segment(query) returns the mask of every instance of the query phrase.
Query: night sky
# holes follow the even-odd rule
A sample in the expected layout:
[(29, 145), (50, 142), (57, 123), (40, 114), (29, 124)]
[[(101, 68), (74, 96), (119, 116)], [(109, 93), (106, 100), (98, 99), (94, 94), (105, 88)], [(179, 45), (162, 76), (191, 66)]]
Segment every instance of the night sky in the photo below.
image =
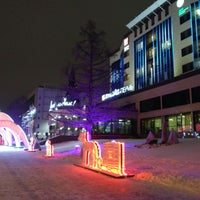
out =
[(129, 32), (126, 25), (135, 17), (154, 2), (154, 0), (141, 0), (137, 1), (131, 0), (103, 0), (99, 1), (91, 0), (80, 1), (74, 0), (0, 0), (0, 66), (1, 70), (0, 85), (0, 110), (3, 112), (7, 105), (12, 102), (17, 98), (21, 96), (27, 95), (33, 91), (33, 89), (39, 85), (54, 86), (58, 86), (64, 83), (64, 76), (61, 71), (70, 59), (72, 49), (79, 38), (80, 27), (85, 25), (87, 21), (91, 19), (96, 23), (97, 29), (105, 31), (108, 47), (112, 50), (118, 49), (121, 44), (124, 35)]

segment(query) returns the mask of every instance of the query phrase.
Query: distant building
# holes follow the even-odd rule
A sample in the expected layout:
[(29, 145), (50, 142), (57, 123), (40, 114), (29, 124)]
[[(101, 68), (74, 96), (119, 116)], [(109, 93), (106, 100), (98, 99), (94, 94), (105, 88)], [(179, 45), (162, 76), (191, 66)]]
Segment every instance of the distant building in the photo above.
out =
[(185, 1), (165, 0), (157, 0), (150, 6), (126, 25), (130, 31), (125, 37), (120, 47), (110, 58), (110, 69), (111, 73), (110, 82), (110, 92), (102, 96), (102, 101), (111, 100), (113, 104), (123, 107), (127, 105), (134, 104), (138, 113), (137, 118), (135, 118), (136, 124), (136, 132), (131, 134), (143, 136), (150, 130), (159, 135), (164, 127), (169, 132), (172, 128), (181, 134), (187, 132), (199, 131), (200, 119), (200, 1), (190, 0)]
[(49, 123), (49, 111), (51, 103), (51, 102), (60, 101), (66, 96), (66, 91), (56, 88), (52, 88), (48, 87), (38, 86), (29, 96), (27, 101), (28, 101), (30, 106), (26, 113), (23, 114), (22, 121), (22, 127), (26, 133), (27, 134), (29, 135), (34, 133), (36, 136), (36, 134), (41, 138), (46, 138), (46, 136), (47, 132), (49, 136), (50, 132), (51, 126)]

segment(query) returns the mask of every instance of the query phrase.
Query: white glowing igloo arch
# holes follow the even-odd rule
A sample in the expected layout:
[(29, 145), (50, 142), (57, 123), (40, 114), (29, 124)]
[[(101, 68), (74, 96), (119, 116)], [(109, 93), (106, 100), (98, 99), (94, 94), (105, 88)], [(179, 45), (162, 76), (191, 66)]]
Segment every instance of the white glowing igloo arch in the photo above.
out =
[(10, 116), (2, 112), (0, 112), (0, 135), (2, 136), (5, 145), (12, 146), (12, 141), (14, 137), (16, 147), (21, 147), (21, 143), (22, 141), (24, 145), (28, 150), (28, 140), (26, 135), (20, 126), (14, 123), (14, 122)]

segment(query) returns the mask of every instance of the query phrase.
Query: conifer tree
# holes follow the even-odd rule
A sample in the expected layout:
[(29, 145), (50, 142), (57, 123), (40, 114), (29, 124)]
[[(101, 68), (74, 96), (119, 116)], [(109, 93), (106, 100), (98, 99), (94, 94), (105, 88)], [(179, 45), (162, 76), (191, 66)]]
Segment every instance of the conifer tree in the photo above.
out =
[(109, 57), (109, 52), (105, 40), (105, 32), (97, 30), (95, 23), (92, 21), (88, 21), (84, 27), (81, 27), (80, 34), (80, 41), (78, 41), (76, 47), (74, 51), (75, 58), (73, 64), (68, 64), (66, 69), (70, 69), (67, 74), (68, 79), (68, 83), (66, 89), (68, 95), (68, 99), (76, 100), (76, 104), (70, 109), (68, 109), (68, 113), (71, 113), (71, 116), (77, 116), (73, 118), (68, 118), (70, 119), (65, 121), (69, 125), (77, 127), (84, 127), (88, 131), (91, 137), (92, 127), (98, 122), (107, 122), (120, 116), (131, 111), (124, 110), (110, 106), (109, 102), (101, 102), (101, 96), (109, 91), (109, 78), (110, 74), (108, 61)]

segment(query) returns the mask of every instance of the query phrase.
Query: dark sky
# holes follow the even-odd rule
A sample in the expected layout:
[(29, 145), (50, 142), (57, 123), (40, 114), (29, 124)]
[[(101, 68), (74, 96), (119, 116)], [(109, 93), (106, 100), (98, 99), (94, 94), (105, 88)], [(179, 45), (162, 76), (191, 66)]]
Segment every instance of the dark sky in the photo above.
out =
[(70, 59), (72, 49), (79, 38), (78, 36), (81, 26), (85, 25), (87, 21), (91, 19), (96, 23), (97, 29), (105, 31), (106, 35), (107, 43), (111, 50), (119, 48), (123, 37), (129, 30), (125, 27), (132, 19), (154, 2), (154, 0), (141, 0), (137, 1), (131, 0), (87, 0), (83, 1), (79, 0), (0, 0), (0, 66), (1, 70), (0, 87), (0, 110), (3, 112), (6, 106), (17, 98), (23, 95), (28, 95), (33, 89), (39, 85), (59, 85), (64, 83), (64, 75), (62, 75), (61, 70)]

